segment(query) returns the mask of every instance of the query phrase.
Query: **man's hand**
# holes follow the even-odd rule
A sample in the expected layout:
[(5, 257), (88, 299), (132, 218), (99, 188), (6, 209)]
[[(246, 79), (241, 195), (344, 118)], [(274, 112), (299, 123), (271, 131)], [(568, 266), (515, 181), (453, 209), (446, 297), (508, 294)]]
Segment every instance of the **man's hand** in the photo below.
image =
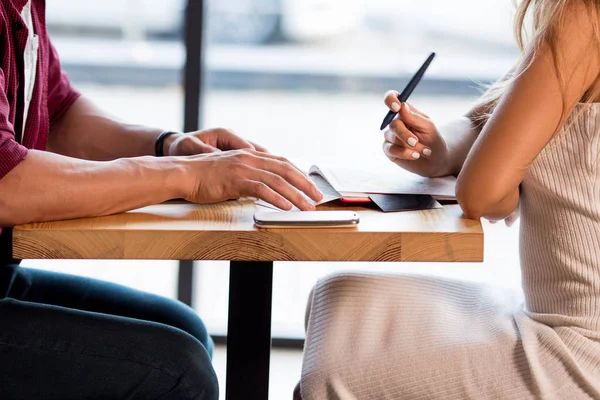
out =
[(301, 210), (315, 210), (314, 205), (300, 193), (303, 192), (314, 201), (319, 201), (323, 197), (312, 181), (300, 170), (284, 158), (275, 156), (255, 150), (235, 150), (231, 151), (193, 156), (182, 159), (185, 166), (185, 177), (181, 182), (184, 186), (182, 197), (189, 201), (197, 203), (213, 203), (241, 197), (255, 197), (263, 200), (283, 210), (290, 210), (293, 204)]
[(300, 193), (303, 192), (314, 201), (322, 200), (322, 195), (311, 180), (300, 170), (284, 158), (270, 155), (265, 148), (243, 139), (228, 129), (209, 129), (191, 133), (171, 135), (165, 139), (164, 150), (166, 156), (191, 156), (185, 161), (187, 166), (186, 176), (191, 178), (185, 180), (186, 188), (183, 197), (189, 201), (199, 203), (213, 203), (246, 196), (258, 198), (287, 211), (295, 206), (302, 210), (314, 210), (314, 206)]
[(171, 135), (165, 139), (164, 146), (164, 154), (168, 156), (186, 156), (232, 150), (243, 150), (241, 149), (254, 150), (265, 153), (268, 151), (263, 147), (243, 139), (230, 130), (221, 128), (216, 128), (187, 133), (188, 134), (179, 134)]

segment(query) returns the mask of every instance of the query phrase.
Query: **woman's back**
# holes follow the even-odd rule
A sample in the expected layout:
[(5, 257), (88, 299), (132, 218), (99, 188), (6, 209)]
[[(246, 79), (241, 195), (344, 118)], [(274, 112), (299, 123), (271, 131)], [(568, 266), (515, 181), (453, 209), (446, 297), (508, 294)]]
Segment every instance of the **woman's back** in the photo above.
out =
[(595, 103), (590, 106), (580, 106), (573, 112), (574, 118), (565, 124), (565, 129), (556, 135), (533, 162), (522, 184), (521, 203), (522, 213), (520, 245), (521, 249), (521, 262), (527, 311), (532, 317), (552, 326), (576, 326), (587, 329), (599, 330), (600, 326), (600, 178), (598, 168), (600, 160), (600, 104)]

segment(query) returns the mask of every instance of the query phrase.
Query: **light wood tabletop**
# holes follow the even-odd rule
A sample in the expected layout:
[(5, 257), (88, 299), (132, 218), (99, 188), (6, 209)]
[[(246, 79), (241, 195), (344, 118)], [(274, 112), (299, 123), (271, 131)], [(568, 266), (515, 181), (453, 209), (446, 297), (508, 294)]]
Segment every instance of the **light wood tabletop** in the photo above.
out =
[[(258, 207), (250, 198), (212, 205), (197, 205), (181, 202), (170, 202), (111, 216), (16, 226), (13, 231), (13, 257), (21, 259), (140, 259), (199, 260), (230, 260), (230, 267), (227, 356), (227, 398), (233, 400), (250, 398), (260, 400), (268, 399), (271, 340), (273, 261), (364, 261), (483, 262), (483, 230), (480, 222), (466, 219), (457, 205), (449, 205), (441, 209), (413, 212), (386, 213), (365, 207), (342, 207), (358, 212), (361, 222), (354, 228), (288, 229), (257, 229), (252, 218)], [(320, 210), (336, 209), (335, 205), (319, 206)]]
[[(358, 212), (361, 220), (357, 228), (307, 229), (259, 229), (254, 226), (253, 215), (258, 206), (250, 198), (211, 205), (196, 205), (183, 202), (169, 202), (110, 216), (16, 226), (13, 231), (13, 256), (20, 259), (126, 259), (191, 260), (268, 261), (356, 261), (483, 262), (483, 230), (480, 222), (466, 219), (457, 205), (448, 205), (441, 209), (413, 212), (385, 213), (373, 209), (360, 207), (344, 207)], [(336, 206), (319, 206), (320, 210), (336, 209)]]

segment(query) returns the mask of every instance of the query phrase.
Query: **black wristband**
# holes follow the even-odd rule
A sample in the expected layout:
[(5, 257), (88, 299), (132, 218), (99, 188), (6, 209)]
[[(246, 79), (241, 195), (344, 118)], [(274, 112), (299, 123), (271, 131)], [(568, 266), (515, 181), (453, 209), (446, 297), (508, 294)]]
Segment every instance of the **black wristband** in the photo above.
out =
[(168, 136), (179, 133), (177, 132), (169, 131), (165, 131), (160, 134), (156, 140), (155, 145), (155, 155), (156, 157), (160, 157), (164, 156), (164, 152), (163, 149), (164, 145), (164, 141)]

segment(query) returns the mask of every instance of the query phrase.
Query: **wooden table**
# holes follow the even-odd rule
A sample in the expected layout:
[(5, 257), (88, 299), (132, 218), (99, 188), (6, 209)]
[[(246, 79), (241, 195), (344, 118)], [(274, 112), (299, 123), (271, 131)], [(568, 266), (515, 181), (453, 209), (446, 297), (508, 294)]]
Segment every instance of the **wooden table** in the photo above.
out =
[[(247, 399), (260, 400), (268, 398), (270, 348), (271, 344), (271, 313), (273, 261), (360, 261), (385, 262), (483, 262), (483, 232), (481, 222), (465, 219), (457, 205), (446, 206), (442, 209), (408, 213), (383, 213), (369, 208), (351, 207), (358, 212), (362, 221), (356, 229), (292, 229), (260, 230), (253, 225), (253, 216), (256, 206), (252, 200), (240, 200), (213, 205), (197, 205), (173, 202), (152, 206), (113, 216), (23, 225), (13, 229), (13, 257), (20, 259), (112, 259), (195, 260), (231, 260), (227, 353), (227, 400)], [(336, 206), (321, 206), (320, 209), (334, 209)]]

